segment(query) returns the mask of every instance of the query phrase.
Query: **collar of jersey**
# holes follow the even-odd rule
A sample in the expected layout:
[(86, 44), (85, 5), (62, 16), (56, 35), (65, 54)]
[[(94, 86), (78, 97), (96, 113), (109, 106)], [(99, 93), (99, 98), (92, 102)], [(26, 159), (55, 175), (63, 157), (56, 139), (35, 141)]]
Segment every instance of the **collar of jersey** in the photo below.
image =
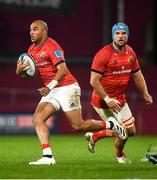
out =
[(125, 46), (125, 50), (123, 51), (118, 51), (118, 50), (114, 48), (113, 43), (111, 43), (111, 46), (113, 50), (117, 53), (125, 53), (126, 51), (126, 44)]

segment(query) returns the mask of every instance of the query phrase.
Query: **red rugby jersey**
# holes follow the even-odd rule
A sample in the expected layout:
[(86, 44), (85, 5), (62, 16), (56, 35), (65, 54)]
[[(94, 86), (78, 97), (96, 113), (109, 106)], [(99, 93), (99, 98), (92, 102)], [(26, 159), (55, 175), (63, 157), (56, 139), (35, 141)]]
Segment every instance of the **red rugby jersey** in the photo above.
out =
[[(57, 72), (57, 65), (65, 61), (64, 56), (64, 52), (63, 50), (57, 42), (51, 38), (48, 38), (42, 45), (36, 46), (33, 44), (29, 47), (28, 51), (28, 55), (29, 54), (34, 58), (36, 66), (41, 77), (44, 82), (45, 86), (53, 80)], [(77, 81), (76, 80), (70, 72), (69, 69), (66, 75), (61, 82), (57, 85), (58, 87), (68, 85), (73, 83)]]
[[(110, 45), (104, 46), (95, 56), (92, 65), (92, 71), (99, 73), (103, 75), (101, 81), (101, 83), (108, 95), (120, 101), (121, 105), (122, 105), (126, 102), (125, 95), (125, 91), (129, 81), (131, 73), (133, 73), (139, 70), (139, 66), (137, 58), (135, 53), (131, 47), (127, 45), (125, 47), (125, 52), (120, 52), (116, 51), (112, 45), (111, 43)], [(95, 90), (93, 90), (91, 103), (96, 107), (101, 108), (107, 108), (106, 104), (105, 103), (97, 93)]]

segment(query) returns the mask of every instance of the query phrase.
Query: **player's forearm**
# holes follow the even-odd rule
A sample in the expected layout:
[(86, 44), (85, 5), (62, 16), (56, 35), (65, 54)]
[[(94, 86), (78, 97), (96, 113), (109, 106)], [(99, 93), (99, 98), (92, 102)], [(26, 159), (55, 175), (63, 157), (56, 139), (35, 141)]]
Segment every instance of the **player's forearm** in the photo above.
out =
[(58, 82), (62, 81), (63, 77), (64, 78), (67, 73), (67, 69), (59, 69), (56, 74), (54, 79), (58, 81)]
[(107, 95), (107, 94), (104, 89), (100, 81), (101, 81), (102, 75), (99, 74), (94, 72), (91, 72), (90, 83), (93, 88), (94, 90), (95, 88), (95, 90), (102, 99), (104, 99)]
[(65, 69), (59, 69), (56, 74), (54, 78), (47, 86), (50, 90), (57, 86), (60, 81), (62, 81), (62, 80), (65, 76), (67, 72)]
[(68, 71), (68, 69), (65, 63), (62, 63), (58, 65), (57, 68), (57, 72), (54, 79), (58, 81), (59, 82), (63, 80), (63, 79), (66, 75)]
[(146, 83), (142, 73), (141, 72), (142, 71), (137, 72), (133, 77), (134, 77), (134, 81), (136, 86), (141, 93), (143, 97), (145, 94), (148, 94), (148, 91)]
[(99, 80), (95, 80), (92, 82), (91, 83), (92, 86), (102, 99), (104, 99), (107, 95), (106, 91), (104, 89)]

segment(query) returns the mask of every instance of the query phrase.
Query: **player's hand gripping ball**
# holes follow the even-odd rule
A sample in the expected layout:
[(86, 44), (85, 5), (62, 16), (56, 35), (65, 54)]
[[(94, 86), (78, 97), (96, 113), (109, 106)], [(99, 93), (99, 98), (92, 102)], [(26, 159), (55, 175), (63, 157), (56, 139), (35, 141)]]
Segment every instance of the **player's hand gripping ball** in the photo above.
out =
[(27, 65), (23, 73), (24, 76), (31, 77), (35, 76), (36, 72), (36, 69), (34, 59), (27, 53), (22, 53), (19, 57), (19, 62), (22, 63), (27, 63)]

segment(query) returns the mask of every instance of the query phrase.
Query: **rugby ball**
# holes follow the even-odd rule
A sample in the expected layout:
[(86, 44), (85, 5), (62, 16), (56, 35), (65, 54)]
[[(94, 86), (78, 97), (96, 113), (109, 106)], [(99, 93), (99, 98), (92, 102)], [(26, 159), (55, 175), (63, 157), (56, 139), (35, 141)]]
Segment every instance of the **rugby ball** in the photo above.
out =
[(27, 53), (22, 53), (19, 57), (19, 61), (22, 63), (27, 63), (28, 65), (28, 66), (24, 72), (24, 73), (26, 76), (31, 77), (35, 76), (36, 72), (36, 69), (34, 59)]

